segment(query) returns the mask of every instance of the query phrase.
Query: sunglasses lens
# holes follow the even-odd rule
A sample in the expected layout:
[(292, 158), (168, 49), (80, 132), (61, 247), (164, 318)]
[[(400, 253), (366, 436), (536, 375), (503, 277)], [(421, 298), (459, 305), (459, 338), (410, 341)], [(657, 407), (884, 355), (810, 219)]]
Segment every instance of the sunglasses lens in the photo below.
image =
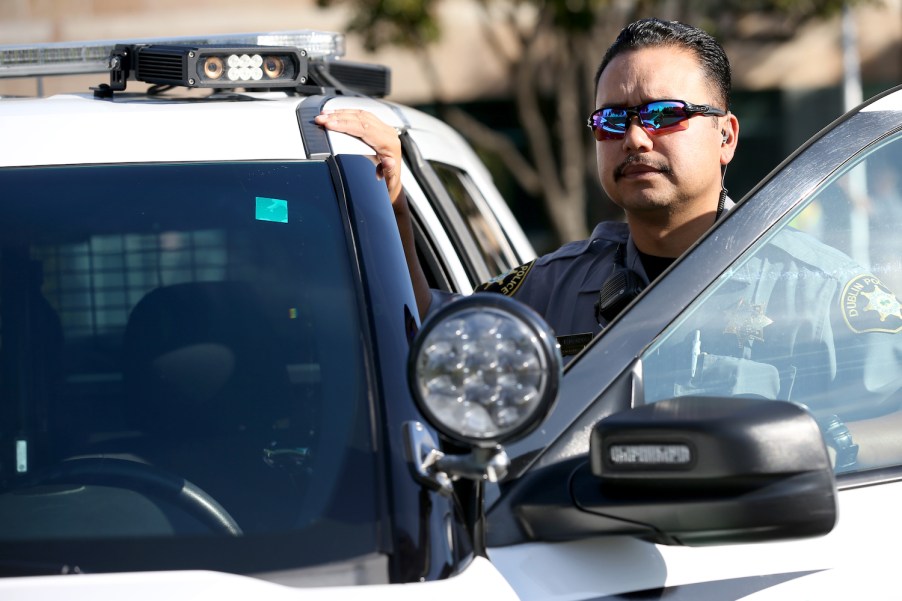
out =
[(639, 108), (639, 116), (644, 126), (656, 130), (666, 129), (677, 126), (684, 121), (688, 119), (690, 115), (686, 112), (684, 103), (673, 101), (660, 101), (653, 102)]
[(622, 134), (626, 130), (630, 120), (630, 116), (626, 110), (613, 108), (601, 110), (598, 114), (597, 122), (601, 128), (609, 132), (617, 134)]
[(599, 141), (617, 139), (622, 138), (629, 121), (629, 117), (626, 111), (621, 109), (616, 109), (607, 108), (594, 112), (591, 117), (591, 127), (595, 138)]

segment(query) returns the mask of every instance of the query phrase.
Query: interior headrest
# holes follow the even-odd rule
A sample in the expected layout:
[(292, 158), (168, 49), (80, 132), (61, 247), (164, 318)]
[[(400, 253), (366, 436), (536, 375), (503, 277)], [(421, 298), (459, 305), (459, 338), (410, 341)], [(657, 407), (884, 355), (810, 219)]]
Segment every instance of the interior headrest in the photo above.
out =
[(130, 314), (124, 337), (126, 389), (137, 428), (176, 433), (183, 430), (228, 432), (257, 427), (277, 417), (280, 399), (287, 394), (286, 360), (279, 356), (277, 338), (254, 289), (239, 282), (203, 282), (180, 284), (155, 289), (142, 298)]

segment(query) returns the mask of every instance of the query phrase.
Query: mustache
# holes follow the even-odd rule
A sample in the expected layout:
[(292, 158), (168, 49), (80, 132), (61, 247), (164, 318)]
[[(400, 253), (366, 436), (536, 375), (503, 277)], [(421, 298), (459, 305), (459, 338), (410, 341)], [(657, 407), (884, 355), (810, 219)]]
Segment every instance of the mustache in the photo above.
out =
[(673, 171), (665, 162), (652, 160), (641, 155), (634, 154), (628, 155), (622, 163), (616, 167), (613, 174), (615, 182), (623, 177), (623, 173), (626, 168), (635, 164), (642, 165), (649, 167), (664, 174), (669, 174)]

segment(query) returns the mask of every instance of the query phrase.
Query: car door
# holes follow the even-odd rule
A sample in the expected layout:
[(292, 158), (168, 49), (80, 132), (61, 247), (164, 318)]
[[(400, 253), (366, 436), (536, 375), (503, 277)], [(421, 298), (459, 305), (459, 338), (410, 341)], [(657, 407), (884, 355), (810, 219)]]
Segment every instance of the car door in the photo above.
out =
[[(680, 599), (798, 598), (799, 591), (829, 599), (854, 585), (881, 593), (894, 569), (877, 549), (880, 541), (902, 536), (894, 511), (902, 501), (902, 441), (899, 435), (902, 345), (902, 241), (895, 233), (902, 229), (902, 92), (895, 90), (838, 120), (789, 158), (638, 299), (566, 369), (557, 405), (541, 429), (511, 447), (513, 479), (489, 495), (489, 545), (493, 546), (493, 522), (502, 530), (521, 481), (587, 452), (592, 425), (611, 413), (679, 396), (746, 397), (789, 401), (806, 407), (818, 421), (836, 462), (840, 517), (834, 530), (825, 537), (788, 542), (724, 545), (694, 548), (656, 545), (625, 536), (602, 535), (552, 544), (524, 536), (515, 545), (498, 537), (489, 555), (524, 598), (619, 599), (638, 590)], [(782, 443), (775, 431), (773, 445)]]
[[(418, 254), (431, 288), (468, 295), (476, 285), (535, 258), (535, 251), (493, 183), (491, 176), (474, 151), (460, 134), (438, 119), (416, 110), (392, 104), (340, 96), (330, 99), (315, 110), (348, 108), (368, 110), (398, 130), (402, 143), (405, 165), (402, 171), (402, 182), (410, 205)], [(373, 154), (372, 150), (356, 139), (332, 132), (328, 134), (330, 150), (335, 153)]]

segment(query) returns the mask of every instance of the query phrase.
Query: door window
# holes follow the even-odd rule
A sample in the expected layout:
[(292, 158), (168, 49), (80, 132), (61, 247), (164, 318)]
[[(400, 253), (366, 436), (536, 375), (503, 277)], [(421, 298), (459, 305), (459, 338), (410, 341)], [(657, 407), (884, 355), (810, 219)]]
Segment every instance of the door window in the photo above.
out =
[(433, 161), (429, 162), (444, 186), (461, 216), (469, 234), (475, 242), (481, 257), (489, 272), (495, 275), (504, 273), (517, 263), (516, 253), (496, 221), (488, 205), (466, 173), (453, 166)]
[(646, 403), (682, 395), (743, 396), (792, 401), (808, 407), (825, 429), (838, 421), (848, 426), (861, 452), (853, 469), (901, 464), (902, 451), (876, 448), (895, 437), (902, 386), (902, 245), (902, 183), (898, 173), (902, 160), (902, 136), (897, 135), (862, 153), (815, 191), (806, 202), (765, 235), (712, 284), (642, 355)]

